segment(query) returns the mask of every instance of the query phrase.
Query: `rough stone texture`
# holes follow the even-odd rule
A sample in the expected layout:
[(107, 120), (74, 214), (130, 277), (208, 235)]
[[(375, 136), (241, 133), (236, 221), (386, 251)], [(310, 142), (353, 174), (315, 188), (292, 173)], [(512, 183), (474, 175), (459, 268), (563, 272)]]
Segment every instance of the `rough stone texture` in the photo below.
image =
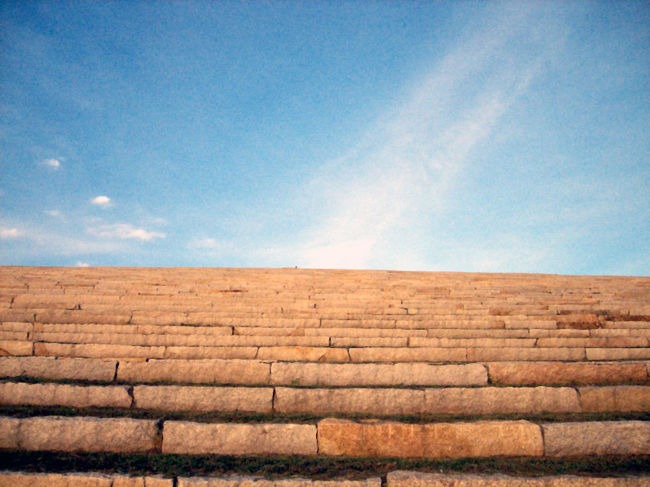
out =
[(335, 413), (358, 414), (395, 415), (402, 414), (421, 414), (423, 410), (424, 392), (417, 390), (386, 388), (379, 389), (361, 388), (329, 389), (300, 389), (276, 387), (275, 411), (282, 413), (299, 413), (328, 414)]
[(407, 347), (407, 337), (332, 337), (331, 344), (334, 347)]
[(391, 386), (398, 385), (419, 386), (478, 385), (487, 385), (487, 372), (485, 366), (478, 364), (456, 365), (434, 365), (419, 363), (393, 364), (354, 364), (272, 363), (271, 368), (271, 384), (288, 385), (357, 386)]
[(493, 348), (468, 348), (467, 360), (472, 361), (510, 361), (514, 360), (523, 361), (554, 360), (585, 360), (585, 352), (583, 348), (520, 348), (508, 347), (504, 348), (498, 347)]
[(370, 347), (366, 348), (353, 348), (349, 350), (350, 356), (352, 362), (439, 362), (446, 361), (459, 362), (467, 360), (467, 350), (464, 348), (393, 348), (385, 347), (375, 348)]
[(163, 453), (194, 454), (249, 455), (277, 454), (282, 455), (313, 455), (317, 454), (316, 425), (282, 424), (205, 424), (189, 422), (171, 421), (165, 421), (163, 432)]
[(414, 424), (375, 421), (357, 422), (335, 419), (328, 419), (318, 422), (318, 442), (320, 454), (368, 457), (409, 457), (442, 458), (476, 457), (510, 455), (541, 456), (544, 451), (540, 427), (527, 421), (489, 421), (448, 423)]
[(361, 480), (312, 480), (296, 478), (297, 479), (285, 479), (269, 480), (253, 477), (245, 477), (236, 475), (229, 477), (201, 477), (187, 478), (179, 477), (178, 482), (178, 487), (381, 487), (381, 478), (376, 478)]
[(300, 361), (311, 362), (349, 362), (347, 350), (342, 349), (319, 347), (301, 347), (279, 346), (277, 347), (260, 347), (257, 356), (258, 359), (263, 360)]
[(565, 363), (557, 362), (517, 363), (487, 363), (490, 378), (493, 383), (514, 385), (571, 384), (616, 384), (634, 382), (645, 382), (649, 380), (645, 368), (645, 364), (639, 363), (635, 364), (613, 363)]
[(414, 347), (531, 347), (535, 346), (535, 339), (513, 338), (448, 338), (444, 337), (438, 338), (423, 338), (415, 337), (409, 340), (409, 346)]
[(178, 487), (381, 487), (381, 478), (374, 478), (363, 480), (311, 480), (298, 478), (269, 480), (254, 477), (236, 476), (222, 478), (212, 477), (178, 478)]
[(0, 340), (0, 356), (28, 356), (32, 355), (33, 349), (33, 345), (31, 341)]
[(63, 384), (32, 384), (7, 382), (0, 384), (0, 404), (7, 405), (26, 405), (83, 407), (114, 407), (129, 408), (131, 404), (131, 399), (125, 386), (79, 386)]
[(433, 414), (466, 414), (470, 415), (489, 414), (528, 413), (532, 414), (546, 412), (562, 413), (567, 412), (580, 412), (580, 403), (575, 389), (564, 387), (557, 388), (545, 387), (487, 387), (483, 388), (453, 388), (425, 389), (425, 400), (423, 412)]
[(647, 348), (586, 348), (586, 355), (588, 360), (629, 360), (650, 359), (650, 348), (646, 347)]
[(200, 347), (170, 346), (165, 348), (164, 354), (157, 358), (178, 359), (254, 359), (258, 350), (256, 347)]
[(68, 473), (64, 474), (44, 473), (1, 472), (0, 473), (0, 487), (112, 487), (112, 478), (107, 475), (92, 473)]
[(20, 419), (9, 417), (0, 417), (0, 448), (12, 448), (10, 449), (18, 448), (19, 442), (19, 433)]
[(104, 381), (112, 381), (115, 374), (116, 362), (99, 360), (67, 358), (58, 359), (47, 357), (36, 357), (14, 358), (0, 358), (0, 377), (11, 377), (26, 376), (38, 378)]
[(604, 387), (579, 387), (580, 400), (583, 412), (650, 412), (650, 386), (608, 386)]
[(34, 354), (38, 356), (49, 356), (103, 358), (162, 358), (166, 347), (135, 346), (106, 344), (80, 344), (48, 343), (38, 342), (34, 344)]
[(643, 421), (614, 421), (610, 422), (593, 422), (553, 423), (543, 424), (545, 451), (545, 455), (550, 456), (595, 455), (637, 455), (650, 453), (650, 424)]
[(134, 390), (135, 406), (139, 408), (172, 411), (242, 411), (268, 413), (272, 411), (273, 388), (223, 387), (163, 386), (135, 386)]
[(617, 478), (595, 477), (560, 476), (536, 477), (538, 478), (517, 477), (497, 474), (491, 475), (461, 474), (446, 474), (400, 471), (388, 473), (386, 487), (517, 487), (639, 487), (648, 485), (650, 477)]
[(244, 384), (249, 385), (268, 384), (270, 379), (270, 365), (259, 361), (227, 360), (151, 360), (145, 363), (120, 361), (117, 377), (119, 381), (131, 382), (167, 382), (217, 384)]
[(118, 452), (146, 452), (157, 448), (158, 430), (155, 421), (139, 420), (123, 418), (63, 417), (49, 416), (47, 417), (34, 417), (21, 419), (19, 434), (20, 447), (25, 450), (48, 450), (97, 452), (101, 451)]

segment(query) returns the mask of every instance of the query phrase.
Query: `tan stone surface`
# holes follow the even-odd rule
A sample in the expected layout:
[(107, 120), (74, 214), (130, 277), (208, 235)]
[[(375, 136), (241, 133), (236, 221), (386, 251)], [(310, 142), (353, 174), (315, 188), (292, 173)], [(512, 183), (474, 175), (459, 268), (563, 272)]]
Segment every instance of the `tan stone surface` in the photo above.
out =
[(29, 332), (33, 330), (33, 323), (25, 322), (11, 322), (7, 321), (5, 322), (0, 322), (0, 329), (4, 331)]
[(136, 386), (133, 390), (136, 408), (172, 411), (244, 411), (266, 413), (272, 412), (273, 388), (226, 387), (166, 386)]
[(271, 383), (280, 385), (325, 386), (382, 386), (405, 385), (413, 386), (464, 385), (487, 385), (487, 375), (486, 368), (479, 364), (453, 365), (434, 365), (419, 363), (391, 364), (354, 364), (272, 363), (271, 368)]
[(33, 349), (33, 345), (31, 341), (5, 340), (0, 340), (0, 356), (27, 356), (32, 355)]
[(144, 479), (145, 483), (145, 487), (174, 487), (174, 479), (165, 478), (158, 476), (146, 476)]
[(347, 351), (344, 349), (339, 349), (319, 347), (299, 347), (280, 346), (276, 347), (260, 347), (256, 359), (265, 360), (294, 361), (317, 362), (348, 362), (349, 360)]
[[(254, 359), (258, 351), (257, 347), (199, 347), (169, 346), (165, 348), (164, 358), (171, 359)], [(162, 355), (155, 358), (162, 358)]]
[(113, 482), (111, 487), (145, 487), (144, 477), (135, 477), (119, 475), (117, 476), (113, 476)]
[(629, 360), (650, 359), (650, 348), (586, 348), (586, 356), (588, 360)]
[(349, 350), (350, 356), (352, 362), (440, 362), (447, 361), (458, 362), (467, 361), (467, 349), (463, 348), (370, 348), (353, 348)]
[(535, 346), (535, 339), (519, 338), (491, 338), (487, 337), (471, 338), (424, 338), (414, 337), (409, 340), (409, 346), (414, 347), (504, 347), (531, 347)]
[(579, 387), (580, 401), (584, 412), (650, 412), (650, 386), (608, 386), (604, 387)]
[(318, 437), (319, 453), (323, 455), (336, 455), (370, 457), (403, 457), (448, 458), (495, 456), (508, 455), (541, 456), (543, 452), (542, 437), (540, 427), (527, 421), (489, 421), (448, 423), (414, 424), (375, 421), (361, 422), (333, 419), (327, 419), (318, 422)]
[(495, 348), (469, 348), (467, 355), (468, 361), (530, 361), (553, 360), (572, 360), (576, 361), (585, 359), (585, 353), (583, 348), (516, 348), (512, 347), (504, 348), (497, 347)]
[(572, 363), (550, 362), (524, 363), (518, 362), (487, 363), (491, 382), (498, 384), (522, 385), (553, 384), (610, 384), (636, 382), (644, 382), (649, 379), (645, 369), (645, 364), (639, 363), (634, 364), (616, 363)]
[(255, 477), (237, 476), (232, 476), (228, 477), (199, 477), (189, 478), (179, 477), (178, 482), (178, 487), (381, 487), (381, 478), (374, 478), (363, 480), (339, 480), (335, 479), (331, 480), (313, 480), (297, 478), (269, 480)]
[(0, 330), (0, 343), (7, 341), (28, 341), (28, 332), (18, 331), (8, 331)]
[(158, 429), (154, 421), (119, 418), (69, 417), (46, 416), (48, 417), (31, 417), (20, 420), (19, 440), (21, 448), (25, 450), (52, 450), (97, 452), (101, 451), (118, 452), (143, 452), (156, 449), (157, 445)]
[(519, 477), (497, 474), (484, 475), (472, 474), (447, 474), (401, 471), (387, 473), (386, 487), (525, 487), (638, 487), (649, 485), (650, 477), (637, 477), (619, 478), (572, 476), (549, 476), (533, 478), (527, 477)]
[(275, 411), (281, 413), (297, 413), (330, 414), (335, 413), (358, 414), (395, 415), (402, 414), (421, 414), (423, 410), (424, 392), (416, 390), (385, 388), (380, 389), (360, 388), (330, 389), (300, 389), (276, 387)]
[(538, 347), (648, 347), (648, 339), (644, 337), (590, 337), (588, 338), (539, 338), (537, 342)]
[(34, 344), (34, 354), (38, 356), (50, 356), (100, 358), (162, 358), (166, 347), (138, 346), (103, 344), (80, 344), (50, 343), (38, 342)]
[(163, 453), (196, 454), (249, 455), (280, 454), (285, 455), (315, 455), (317, 451), (316, 430), (315, 425), (279, 424), (206, 424), (176, 421), (165, 421), (163, 432)]
[(334, 347), (406, 347), (408, 339), (407, 337), (331, 337), (331, 345)]
[(113, 480), (110, 476), (96, 473), (68, 473), (64, 474), (46, 473), (1, 472), (0, 473), (0, 487), (117, 487), (112, 484)]
[(26, 376), (39, 378), (105, 381), (113, 381), (116, 365), (116, 361), (107, 361), (87, 359), (62, 358), (58, 359), (47, 357), (30, 357), (18, 358), (0, 357), (0, 377), (9, 377)]
[(642, 421), (612, 421), (606, 422), (549, 423), (542, 425), (544, 434), (545, 456), (598, 455), (637, 455), (650, 453), (650, 423)]
[(118, 380), (126, 382), (167, 382), (190, 383), (219, 384), (243, 384), (247, 385), (268, 384), (270, 379), (270, 364), (252, 360), (151, 360), (145, 363), (120, 361), (118, 372)]
[(469, 415), (490, 414), (527, 413), (532, 414), (546, 412), (562, 413), (571, 412), (580, 412), (580, 403), (575, 389), (566, 387), (553, 388), (549, 387), (485, 387), (481, 388), (455, 388), (425, 389), (425, 399), (423, 412), (433, 414), (465, 414)]
[(19, 433), (20, 419), (9, 417), (0, 417), (0, 448), (19, 448)]
[(67, 406), (80, 408), (91, 407), (115, 407), (128, 408), (131, 404), (131, 399), (125, 386), (81, 386), (62, 384), (34, 384), (6, 382), (0, 384), (0, 404), (7, 405)]

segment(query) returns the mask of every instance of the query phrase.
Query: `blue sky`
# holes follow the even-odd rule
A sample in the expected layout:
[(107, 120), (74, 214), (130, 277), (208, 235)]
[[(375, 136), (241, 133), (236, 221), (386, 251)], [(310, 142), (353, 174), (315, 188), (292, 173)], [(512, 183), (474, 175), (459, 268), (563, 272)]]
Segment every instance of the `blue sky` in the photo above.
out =
[(650, 91), (650, 8), (647, 2), (137, 2), (2, 2), (0, 9), (0, 265), (85, 265), (294, 267), (649, 275), (650, 271)]

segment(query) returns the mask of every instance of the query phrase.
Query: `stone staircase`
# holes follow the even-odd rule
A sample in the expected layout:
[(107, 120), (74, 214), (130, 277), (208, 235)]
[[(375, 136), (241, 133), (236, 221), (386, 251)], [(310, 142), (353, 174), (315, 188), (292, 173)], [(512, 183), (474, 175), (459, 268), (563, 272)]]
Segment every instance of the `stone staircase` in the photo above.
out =
[(650, 278), (421, 272), (265, 269), (0, 267), (0, 486), (76, 485), (101, 486), (395, 486), (613, 486), (650, 485)]

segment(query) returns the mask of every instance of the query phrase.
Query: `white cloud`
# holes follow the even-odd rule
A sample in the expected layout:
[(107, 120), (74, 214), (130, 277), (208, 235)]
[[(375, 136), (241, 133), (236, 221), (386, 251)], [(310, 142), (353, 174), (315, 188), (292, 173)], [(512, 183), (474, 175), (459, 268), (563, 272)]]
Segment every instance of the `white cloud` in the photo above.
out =
[(62, 217), (62, 213), (58, 210), (46, 210), (45, 213), (50, 216), (57, 218), (61, 218)]
[(90, 266), (87, 262), (77, 261), (75, 265), (77, 267), (88, 267)]
[(102, 195), (101, 195), (94, 198), (90, 201), (91, 204), (99, 206), (105, 208), (112, 206), (112, 203), (110, 198), (106, 196)]
[(22, 232), (16, 228), (8, 228), (0, 227), (0, 238), (5, 239), (11, 239), (19, 237), (22, 235)]
[(103, 238), (131, 239), (143, 241), (150, 241), (159, 238), (164, 238), (167, 236), (163, 233), (154, 231), (148, 231), (142, 228), (137, 228), (132, 225), (123, 223), (116, 224), (109, 224), (92, 227), (87, 228), (87, 232), (92, 235)]
[(52, 158), (48, 158), (43, 161), (43, 164), (51, 168), (55, 169), (59, 169), (61, 166), (61, 161), (60, 159)]

